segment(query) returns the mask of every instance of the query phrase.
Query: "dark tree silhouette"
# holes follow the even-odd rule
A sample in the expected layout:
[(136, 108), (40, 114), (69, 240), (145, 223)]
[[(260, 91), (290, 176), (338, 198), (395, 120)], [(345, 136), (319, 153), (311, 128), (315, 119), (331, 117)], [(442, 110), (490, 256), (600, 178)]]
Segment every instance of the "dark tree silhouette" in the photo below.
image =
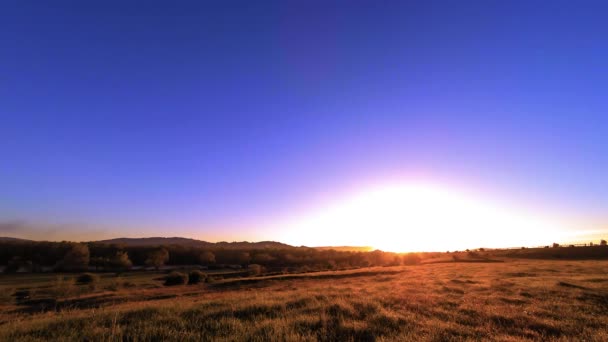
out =
[(149, 254), (148, 258), (146, 261), (146, 265), (151, 266), (152, 266), (157, 270), (166, 263), (169, 259), (169, 252), (164, 248), (160, 248), (160, 249), (153, 251)]
[(215, 256), (212, 252), (208, 251), (203, 251), (199, 256), (199, 262), (204, 265), (214, 264), (216, 261)]
[(128, 256), (128, 253), (123, 251), (117, 251), (115, 255), (111, 258), (109, 263), (112, 268), (119, 269), (129, 269), (132, 267), (132, 263)]
[(71, 250), (65, 255), (63, 259), (62, 268), (69, 271), (79, 271), (86, 270), (88, 267), (90, 259), (90, 254), (88, 246), (85, 244), (74, 244)]

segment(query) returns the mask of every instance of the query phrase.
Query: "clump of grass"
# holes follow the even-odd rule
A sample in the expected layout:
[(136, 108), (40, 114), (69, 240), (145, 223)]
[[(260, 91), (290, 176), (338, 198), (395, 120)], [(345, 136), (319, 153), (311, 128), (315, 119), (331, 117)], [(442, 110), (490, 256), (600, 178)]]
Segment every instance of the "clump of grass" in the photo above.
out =
[(200, 271), (196, 270), (189, 272), (188, 280), (188, 284), (197, 284), (206, 280), (206, 274)]
[(165, 277), (165, 280), (164, 285), (166, 286), (183, 285), (188, 283), (188, 274), (183, 273), (175, 271), (173, 271)]

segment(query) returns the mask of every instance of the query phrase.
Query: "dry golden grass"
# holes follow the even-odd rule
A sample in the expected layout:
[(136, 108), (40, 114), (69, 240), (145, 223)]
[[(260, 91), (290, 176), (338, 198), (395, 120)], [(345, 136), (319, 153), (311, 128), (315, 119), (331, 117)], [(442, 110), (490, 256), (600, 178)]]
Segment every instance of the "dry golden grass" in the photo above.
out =
[(0, 339), (14, 341), (46, 339), (50, 340), (141, 341), (153, 340), (208, 341), (409, 341), (491, 340), (502, 341), (536, 340), (551, 341), (608, 341), (608, 261), (557, 261), (513, 260), (502, 263), (443, 263), (308, 274), (238, 279), (210, 284), (164, 288), (149, 283), (112, 291), (101, 289), (91, 293), (80, 293), (57, 301), (57, 311), (33, 312), (36, 308), (4, 302), (0, 316)]

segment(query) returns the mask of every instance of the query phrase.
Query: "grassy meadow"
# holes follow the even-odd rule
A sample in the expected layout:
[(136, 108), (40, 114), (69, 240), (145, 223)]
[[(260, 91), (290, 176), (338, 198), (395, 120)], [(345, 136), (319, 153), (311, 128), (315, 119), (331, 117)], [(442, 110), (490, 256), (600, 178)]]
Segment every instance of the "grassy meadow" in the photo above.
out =
[[(509, 341), (531, 340), (554, 341), (608, 341), (608, 261), (586, 260), (581, 261), (505, 259), (504, 262), (440, 262), (409, 266), (363, 268), (351, 270), (222, 279), (218, 277), (196, 285), (162, 286), (162, 273), (103, 274), (96, 284), (76, 285), (72, 279), (77, 275), (0, 275), (0, 341), (52, 340), (129, 341), (168, 340), (191, 341), (436, 341), (484, 340)], [(29, 297), (18, 302), (13, 293), (26, 290)]]

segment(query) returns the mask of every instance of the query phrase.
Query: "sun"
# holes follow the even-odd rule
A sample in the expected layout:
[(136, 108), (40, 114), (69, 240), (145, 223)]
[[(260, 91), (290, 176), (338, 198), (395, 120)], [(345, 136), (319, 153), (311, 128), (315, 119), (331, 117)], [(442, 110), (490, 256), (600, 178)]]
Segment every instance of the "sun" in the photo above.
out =
[(410, 251), (441, 251), (483, 247), (510, 247), (546, 244), (546, 239), (555, 238), (557, 225), (523, 210), (516, 210), (464, 192), (432, 184), (414, 183), (399, 183), (376, 187), (355, 193), (345, 198), (320, 207), (311, 212), (283, 223), (281, 229), (284, 240), (307, 245), (347, 245), (370, 246), (387, 251), (403, 252)]

